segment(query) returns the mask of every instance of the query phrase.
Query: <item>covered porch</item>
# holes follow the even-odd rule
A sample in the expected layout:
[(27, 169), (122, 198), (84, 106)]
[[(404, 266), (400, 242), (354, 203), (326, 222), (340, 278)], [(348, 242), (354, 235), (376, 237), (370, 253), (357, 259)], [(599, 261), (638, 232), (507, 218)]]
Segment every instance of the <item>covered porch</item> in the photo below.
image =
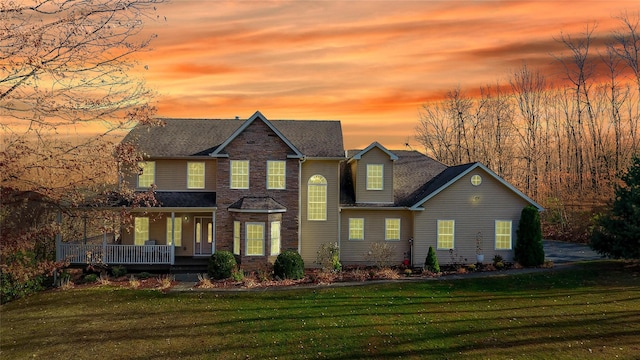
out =
[[(70, 266), (91, 265), (176, 265), (176, 258), (186, 258), (210, 256), (215, 249), (215, 197), (210, 193), (160, 193), (155, 195), (161, 205), (157, 207), (129, 209), (124, 220), (121, 216), (110, 226), (93, 222), (90, 210), (84, 216), (84, 237), (80, 240), (64, 241), (59, 233), (56, 239), (56, 260), (68, 262)], [(94, 228), (91, 238), (87, 236), (87, 217), (89, 221), (89, 229)], [(96, 234), (95, 227), (99, 229)]]

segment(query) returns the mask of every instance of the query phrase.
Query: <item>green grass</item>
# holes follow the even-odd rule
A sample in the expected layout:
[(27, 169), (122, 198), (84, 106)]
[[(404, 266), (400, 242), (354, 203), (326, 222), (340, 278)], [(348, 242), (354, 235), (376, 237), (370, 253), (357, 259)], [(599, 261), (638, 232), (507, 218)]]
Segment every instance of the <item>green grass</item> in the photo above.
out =
[(405, 282), (348, 287), (268, 291), (163, 293), (151, 290), (127, 290), (107, 287), (46, 292), (1, 306), (0, 316), (0, 359), (44, 358), (49, 359), (163, 359), (192, 358), (249, 359), (277, 358), (282, 359), (321, 358), (336, 359), (391, 358), (414, 359), (452, 359), (456, 358), (485, 359), (630, 359), (640, 357), (640, 279), (637, 266), (631, 270), (621, 262), (594, 262), (567, 269), (512, 276), (442, 281)]

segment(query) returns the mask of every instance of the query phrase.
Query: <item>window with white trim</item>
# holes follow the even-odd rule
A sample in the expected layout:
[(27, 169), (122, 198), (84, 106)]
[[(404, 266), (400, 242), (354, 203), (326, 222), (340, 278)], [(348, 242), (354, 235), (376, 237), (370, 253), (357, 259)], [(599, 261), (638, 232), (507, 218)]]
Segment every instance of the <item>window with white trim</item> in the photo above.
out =
[(230, 173), (230, 189), (249, 189), (249, 160), (231, 160), (230, 163), (231, 170)]
[(188, 162), (187, 165), (188, 169), (187, 170), (187, 188), (192, 189), (204, 189), (205, 185), (205, 162)]
[(317, 221), (326, 221), (327, 215), (327, 183), (326, 178), (321, 175), (313, 175), (308, 182), (308, 210), (307, 208), (308, 216), (308, 220)]
[(512, 250), (512, 221), (508, 220), (495, 220), (495, 250)]
[(279, 255), (281, 250), (281, 225), (280, 221), (275, 221), (271, 222), (271, 246), (270, 255), (275, 256), (275, 255)]
[[(182, 217), (174, 217), (173, 222), (171, 217), (167, 217), (167, 244), (172, 246), (172, 234), (174, 240), (175, 246), (181, 246), (182, 222)], [(173, 224), (175, 224), (175, 232), (173, 229)]]
[(285, 189), (286, 185), (286, 161), (275, 161), (271, 160), (267, 162), (267, 189)]
[(246, 256), (264, 256), (264, 242), (265, 234), (264, 227), (265, 227), (264, 223), (246, 223)]
[(362, 218), (349, 218), (349, 240), (364, 240), (364, 219)]
[(401, 220), (398, 218), (385, 218), (385, 240), (390, 241), (400, 241), (400, 226)]
[(138, 165), (141, 171), (138, 175), (138, 188), (147, 188), (151, 187), (151, 185), (155, 183), (155, 161), (144, 161), (142, 162), (138, 162)]
[(134, 222), (134, 244), (140, 246), (144, 245), (145, 241), (149, 241), (149, 217), (135, 217)]
[(455, 224), (455, 220), (437, 220), (437, 249), (445, 250), (454, 249)]
[(383, 190), (383, 178), (384, 168), (383, 164), (367, 164), (367, 168), (366, 189), (369, 190)]
[(240, 255), (240, 250), (241, 244), (240, 246), (241, 240), (241, 222), (239, 221), (234, 221), (233, 236), (233, 253), (236, 255)]

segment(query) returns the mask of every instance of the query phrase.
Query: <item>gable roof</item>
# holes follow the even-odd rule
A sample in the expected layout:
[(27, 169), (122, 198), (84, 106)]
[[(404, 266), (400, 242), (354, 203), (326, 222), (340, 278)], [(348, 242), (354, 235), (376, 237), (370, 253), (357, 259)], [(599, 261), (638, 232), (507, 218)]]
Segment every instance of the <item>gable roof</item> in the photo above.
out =
[(450, 167), (448, 168), (418, 189), (410, 198), (418, 200), (411, 207), (412, 210), (416, 210), (422, 206), (427, 201), (447, 188), (461, 178), (476, 168), (480, 168), (506, 187), (515, 193), (520, 197), (535, 207), (541, 212), (544, 208), (540, 205), (503, 179), (481, 163), (476, 162)]
[[(208, 156), (222, 146), (244, 125), (249, 120), (231, 119), (173, 119), (165, 118), (163, 126), (136, 125), (124, 138), (122, 142), (133, 142), (137, 144), (139, 149), (147, 156), (158, 158), (173, 158), (199, 156)], [(344, 151), (341, 125), (339, 121), (331, 120), (273, 120), (265, 122), (293, 148), (297, 149), (298, 153), (307, 157), (332, 158), (344, 158)], [(262, 115), (258, 112), (253, 115), (253, 121)]]
[(385, 153), (390, 157), (390, 160), (394, 161), (398, 160), (398, 156), (396, 155), (392, 152), (388, 150), (378, 142), (373, 142), (366, 148), (365, 149), (358, 152), (349, 159), (349, 161), (356, 160), (360, 160), (362, 156), (372, 149), (374, 148), (378, 148), (379, 149)]
[[(391, 154), (395, 155), (396, 159), (393, 164), (393, 188), (394, 206), (410, 206), (415, 202), (411, 196), (421, 185), (426, 183), (447, 168), (447, 166), (417, 151), (399, 150), (386, 151)], [(352, 176), (351, 169), (346, 160), (341, 167), (341, 185), (340, 204), (347, 205), (358, 206), (355, 202), (355, 191)], [(348, 150), (346, 154), (364, 154), (366, 150)], [(372, 207), (371, 203), (363, 206)]]
[(279, 130), (258, 111), (256, 111), (248, 120), (244, 121), (242, 125), (230, 136), (219, 146), (213, 151), (210, 155), (214, 157), (225, 156), (229, 156), (222, 153), (225, 147), (231, 142), (248, 127), (256, 120), (261, 120), (293, 151), (295, 155), (289, 157), (296, 158), (303, 158), (304, 156)]

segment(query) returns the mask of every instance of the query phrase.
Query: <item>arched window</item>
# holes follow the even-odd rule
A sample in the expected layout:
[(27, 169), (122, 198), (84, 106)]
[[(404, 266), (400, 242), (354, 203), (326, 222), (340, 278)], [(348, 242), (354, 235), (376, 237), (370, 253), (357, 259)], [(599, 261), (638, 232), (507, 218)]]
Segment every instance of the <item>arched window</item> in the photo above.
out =
[(319, 221), (326, 221), (327, 213), (327, 180), (321, 175), (313, 175), (308, 182), (308, 220)]

